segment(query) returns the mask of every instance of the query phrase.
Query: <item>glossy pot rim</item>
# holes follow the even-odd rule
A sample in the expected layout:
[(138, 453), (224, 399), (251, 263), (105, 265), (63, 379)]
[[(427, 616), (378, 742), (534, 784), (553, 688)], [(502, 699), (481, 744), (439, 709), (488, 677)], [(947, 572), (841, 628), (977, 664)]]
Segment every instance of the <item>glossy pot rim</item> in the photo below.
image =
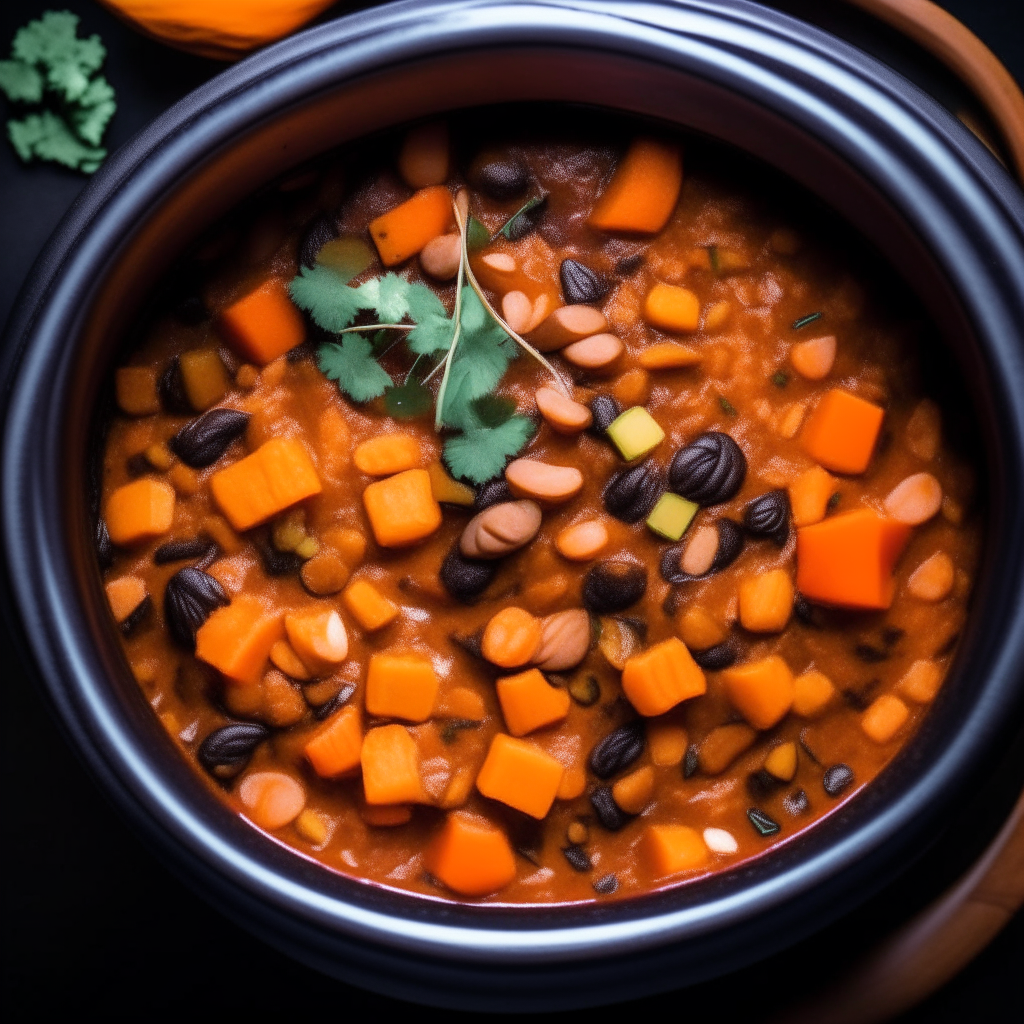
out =
[[(46, 248), (9, 324), (8, 347), (20, 353), (16, 387), (9, 392), (4, 447), (3, 530), (9, 582), (34, 664), (73, 744), (128, 816), (205, 892), (245, 917), (263, 915), (263, 934), (294, 926), (306, 932), (295, 944), (326, 943), (336, 934), (410, 955), (505, 968), (615, 957), (674, 943), (687, 948), (709, 934), (729, 932), (788, 906), (794, 934), (841, 912), (892, 875), (895, 861), (934, 832), (942, 807), (959, 798), (1021, 706), (1019, 674), (1024, 661), (1024, 607), (1012, 584), (1024, 576), (1024, 547), (1011, 525), (1024, 493), (1024, 389), (1011, 386), (1024, 380), (1024, 204), (1012, 183), (987, 152), (943, 110), (890, 69), (817, 29), (750, 3), (704, 0), (648, 3), (456, 0), (402, 3), (355, 14), (302, 33), (233, 67), (179, 103), (111, 158), (84, 193)], [(164, 191), (201, 158), (239, 144), (248, 128), (322, 93), (423, 61), (472, 52), (582, 53), (650, 65), (743, 97), (849, 165), (908, 222), (951, 282), (979, 345), (973, 355), (986, 380), (983, 402), (1002, 447), (992, 455), (990, 526), (1003, 542), (998, 567), (990, 560), (983, 602), (1000, 613), (997, 624), (981, 623), (965, 643), (985, 667), (969, 701), (963, 699), (964, 728), (926, 768), (912, 765), (914, 784), (879, 791), (873, 816), (857, 815), (872, 799), (858, 796), (822, 833), (712, 884), (624, 902), (606, 910), (508, 911), (436, 904), (413, 897), (376, 899), (341, 883), (326, 892), (319, 872), (264, 838), (254, 844), (218, 815), (198, 815), (186, 776), (162, 765), (144, 747), (99, 675), (93, 626), (69, 591), (68, 529), (57, 456), (68, 425), (62, 421), (73, 390), (74, 346), (62, 348), (83, 324), (82, 302), (117, 258), (118, 235), (150, 216)], [(684, 891), (711, 897), (688, 903)]]

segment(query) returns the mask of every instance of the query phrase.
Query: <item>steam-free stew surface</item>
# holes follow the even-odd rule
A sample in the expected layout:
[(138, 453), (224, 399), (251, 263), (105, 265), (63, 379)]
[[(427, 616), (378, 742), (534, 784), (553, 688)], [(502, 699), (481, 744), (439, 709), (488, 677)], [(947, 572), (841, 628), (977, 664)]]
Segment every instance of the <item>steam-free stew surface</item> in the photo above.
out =
[[(949, 448), (943, 410), (921, 383), (931, 332), (911, 329), (905, 300), (877, 297), (886, 266), (853, 256), (850, 234), (731, 154), (710, 155), (677, 139), (628, 130), (617, 141), (502, 140), (475, 151), (455, 126), (431, 125), (375, 147), (376, 163), (355, 154), (297, 174), (246, 207), (200, 247), (166, 294), (115, 382), (119, 409), (110, 420), (103, 463), (99, 556), (133, 675), (167, 731), (221, 801), (299, 851), (343, 873), (433, 896), (523, 903), (619, 898), (731, 868), (806, 829), (868, 785), (912, 735), (944, 680), (963, 622), (979, 547), (970, 469)], [(463, 276), (463, 332), (448, 370), (441, 431), (434, 424), (460, 270), (462, 224), (469, 269), (491, 311)], [(504, 327), (545, 351), (554, 373), (526, 353), (508, 363)], [(407, 325), (429, 321), (435, 342), (416, 345)], [(330, 332), (340, 327), (399, 322), (406, 330)], [(543, 197), (501, 234), (495, 234), (528, 200)]]

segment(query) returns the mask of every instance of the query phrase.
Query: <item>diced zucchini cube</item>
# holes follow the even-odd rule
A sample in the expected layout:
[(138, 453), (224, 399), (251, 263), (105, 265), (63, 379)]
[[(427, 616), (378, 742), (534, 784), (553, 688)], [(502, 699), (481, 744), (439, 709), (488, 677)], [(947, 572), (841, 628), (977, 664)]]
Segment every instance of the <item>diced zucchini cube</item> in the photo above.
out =
[(618, 449), (624, 460), (632, 461), (645, 455), (658, 446), (666, 434), (645, 408), (638, 406), (629, 409), (619, 415), (607, 428), (607, 433)]
[(665, 493), (660, 498), (646, 521), (648, 527), (656, 534), (670, 541), (678, 541), (684, 534), (699, 509), (697, 504), (673, 493)]

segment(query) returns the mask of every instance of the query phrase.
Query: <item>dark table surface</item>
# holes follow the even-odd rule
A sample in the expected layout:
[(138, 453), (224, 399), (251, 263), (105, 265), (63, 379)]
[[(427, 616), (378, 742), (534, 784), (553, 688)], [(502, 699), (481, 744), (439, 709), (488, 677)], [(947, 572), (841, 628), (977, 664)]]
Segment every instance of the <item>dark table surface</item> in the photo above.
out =
[[(113, 811), (65, 743), (0, 626), (4, 774), (3, 827), (3, 1004), (16, 1020), (44, 1019), (65, 1011), (116, 1018), (152, 1013), (153, 1009), (240, 1020), (280, 1011), (295, 1019), (320, 1007), (349, 1016), (403, 1007), (389, 999), (350, 988), (303, 967), (256, 940), (205, 904), (159, 863)], [(815, 940), (744, 973), (689, 991), (630, 1003), (629, 1011), (713, 1012), (721, 1021), (779, 1006), (797, 978), (809, 978), (821, 964), (855, 954), (947, 885), (994, 833), (1024, 778), (1024, 745), (1018, 744), (969, 813), (952, 822), (947, 836), (921, 858), (913, 877)], [(218, 72), (222, 64), (183, 54), (136, 35), (97, 4), (82, 0), (8, 0), (0, 5), (0, 57), (17, 28), (46, 9), (69, 9), (80, 15), (84, 33), (99, 32), (109, 50), (105, 72), (118, 94), (118, 109), (106, 138), (112, 151), (179, 98)], [(0, 324), (5, 320), (38, 252), (87, 179), (52, 165), (22, 166), (6, 141), (0, 139)], [(901, 1024), (1020, 1021), (1020, 968), (1024, 961), (1024, 914), (1020, 914), (955, 980), (900, 1020)], [(912, 59), (917, 80), (945, 102), (956, 88), (939, 66), (912, 55), (900, 38), (837, 0), (777, 0), (772, 4), (824, 25), (902, 69)], [(1024, 81), (1024, 5), (1018, 0), (944, 0), (941, 4), (970, 26), (995, 51), (1019, 81)]]

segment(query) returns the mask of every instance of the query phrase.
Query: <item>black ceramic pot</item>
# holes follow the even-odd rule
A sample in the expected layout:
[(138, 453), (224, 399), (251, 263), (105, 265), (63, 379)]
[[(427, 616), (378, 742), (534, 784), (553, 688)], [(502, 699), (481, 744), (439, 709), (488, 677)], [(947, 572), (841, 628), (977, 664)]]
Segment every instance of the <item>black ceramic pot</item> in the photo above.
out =
[[(273, 944), (349, 982), (403, 997), (464, 1008), (512, 1010), (581, 1006), (684, 986), (752, 962), (828, 924), (903, 871), (992, 764), (1022, 708), (1024, 533), (1024, 201), (1001, 167), (964, 128), (904, 78), (825, 33), (753, 4), (723, 0), (633, 3), (563, 0), (521, 3), (456, 1), (397, 4), (352, 16), (298, 35), (235, 66), (179, 103), (105, 164), (60, 227), (34, 269), (10, 325), (3, 473), (3, 532), (10, 613), (19, 616), (26, 651), (70, 740), (103, 787), (164, 859), (218, 906)], [(952, 675), (919, 733), (874, 784), (806, 835), (737, 870), (657, 895), (594, 907), (543, 909), (464, 906), (393, 893), (332, 874), (259, 834), (214, 799), (171, 744), (130, 676), (108, 615), (87, 522), (87, 432), (102, 381), (150, 286), (187, 243), (224, 210), (287, 168), (344, 141), (429, 113), (508, 100), (574, 101), (647, 115), (733, 143), (788, 174), (840, 212), (881, 249), (939, 324), (981, 439), (977, 455), (986, 498), (986, 553), (969, 622)]]

